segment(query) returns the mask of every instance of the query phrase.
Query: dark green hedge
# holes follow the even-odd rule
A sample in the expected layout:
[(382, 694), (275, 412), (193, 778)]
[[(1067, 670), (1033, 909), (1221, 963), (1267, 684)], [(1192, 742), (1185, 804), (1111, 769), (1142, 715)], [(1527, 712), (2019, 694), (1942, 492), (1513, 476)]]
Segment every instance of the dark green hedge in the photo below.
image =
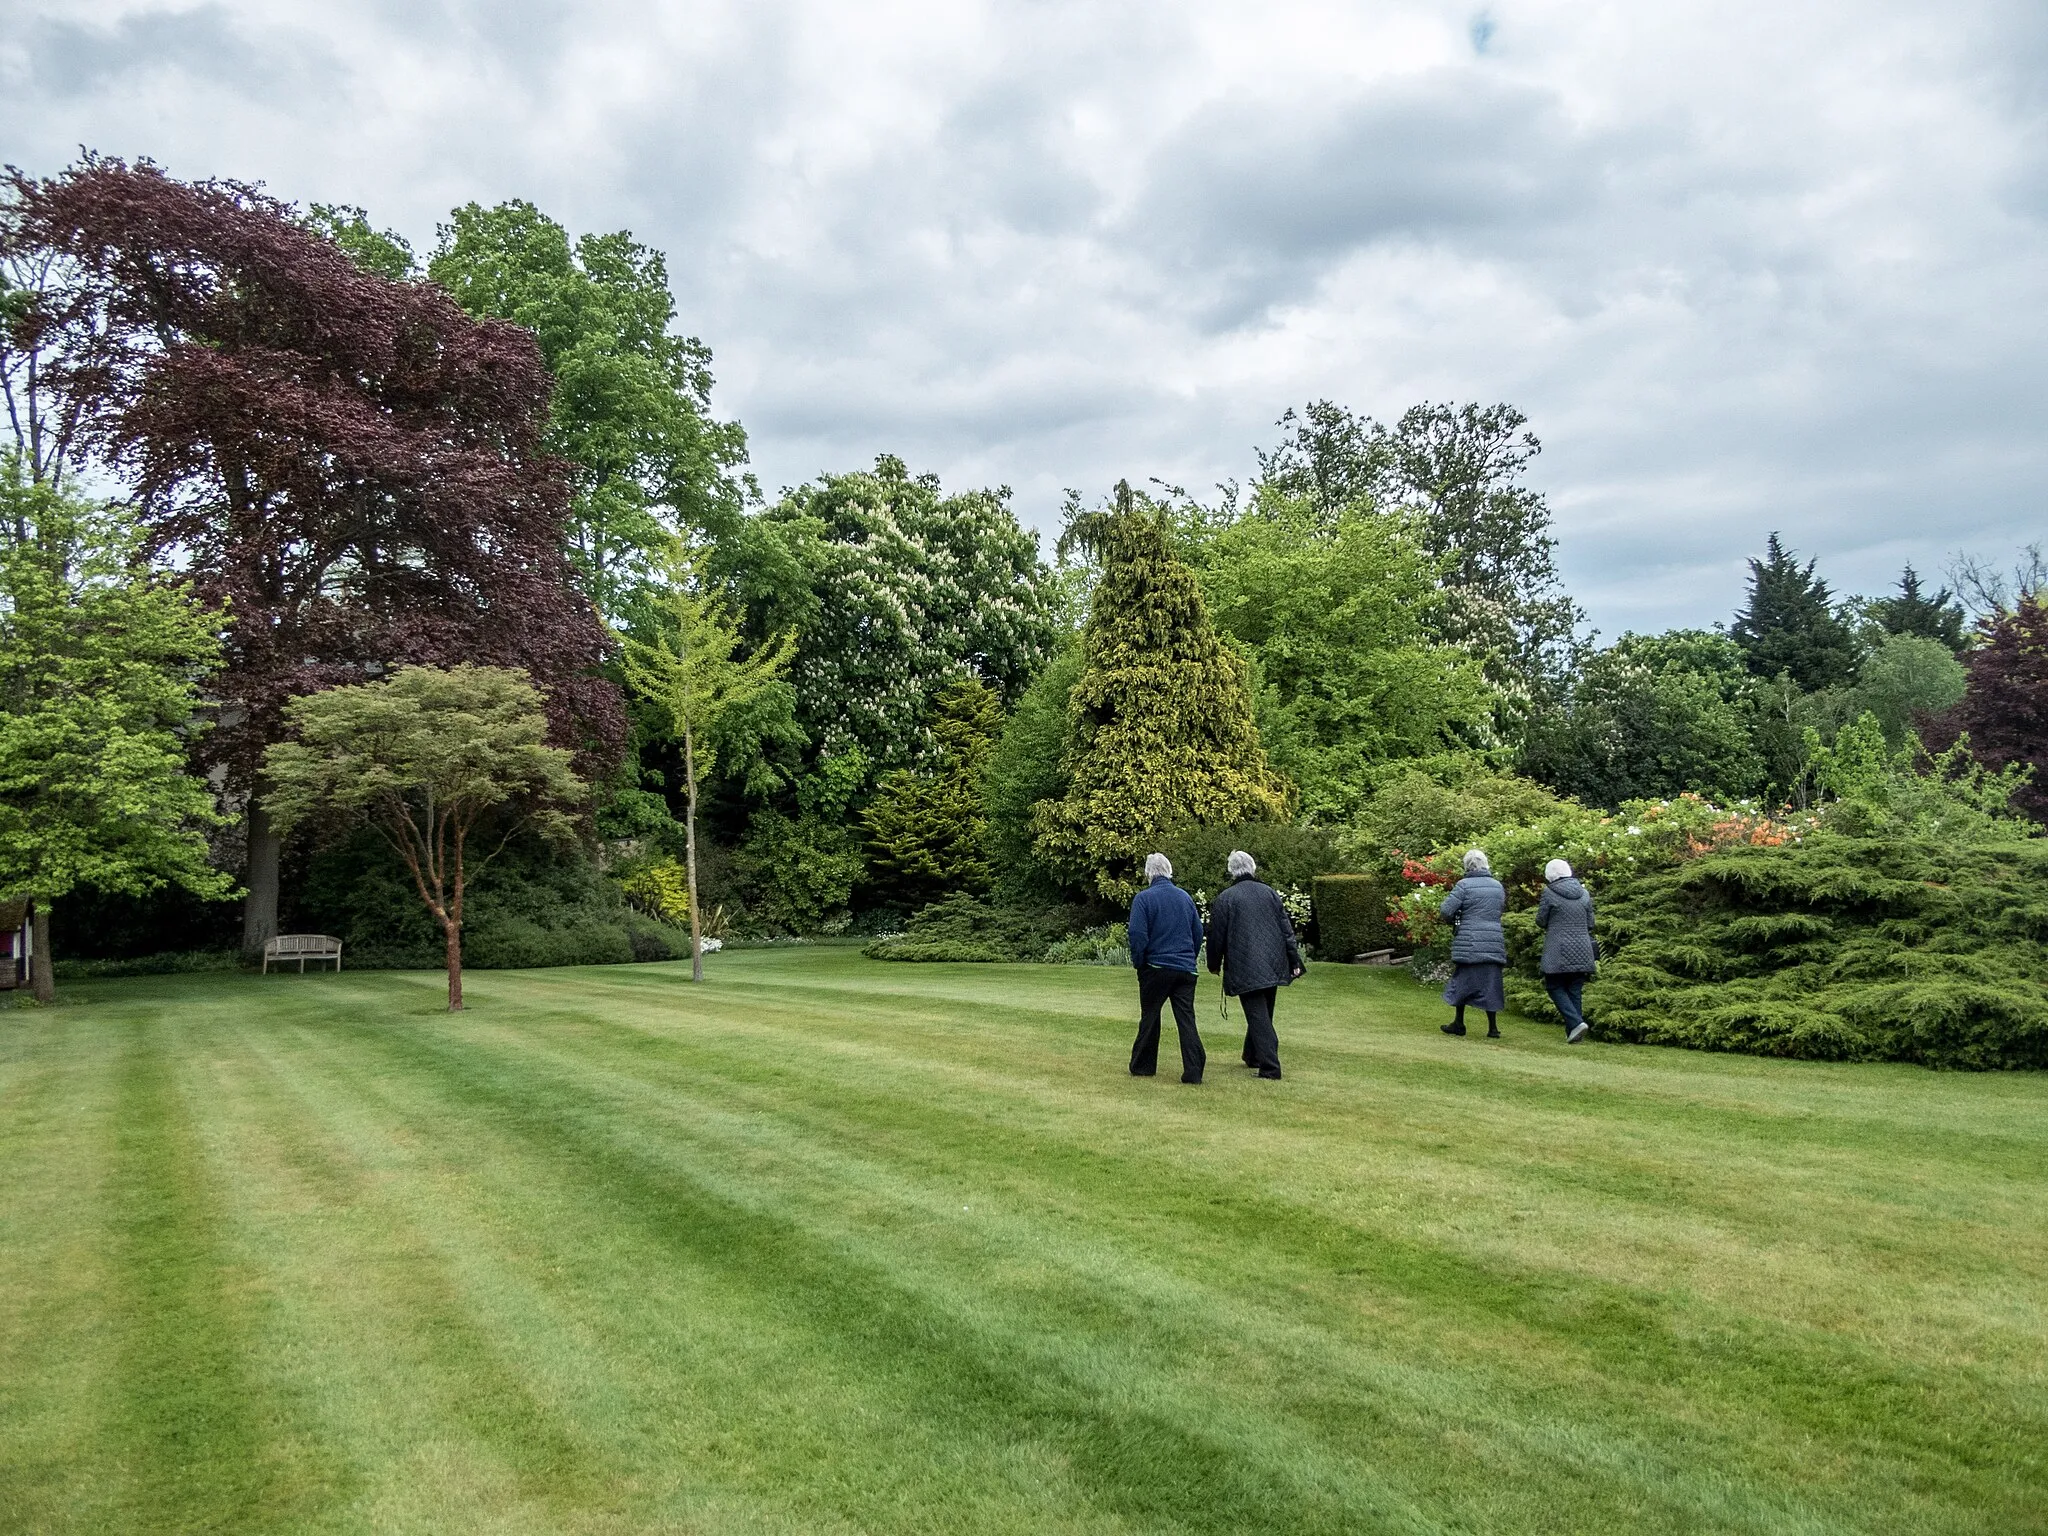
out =
[[(1923, 839), (1862, 839), (1822, 834), (1778, 848), (1737, 848), (1636, 880), (1595, 900), (1604, 960), (1585, 997), (1598, 1038), (1820, 1059), (1910, 1061), (1938, 1067), (1981, 1069), (2048, 1067), (2048, 839), (1962, 848)], [(1510, 916), (1517, 1005), (1536, 1005), (1538, 939), (1527, 913)]]
[(925, 906), (911, 917), (903, 934), (880, 937), (863, 950), (871, 958), (900, 961), (976, 963), (1030, 962), (1040, 960), (1051, 945), (1077, 931), (1084, 915), (1071, 908), (1026, 908), (995, 905), (966, 894), (957, 894)]
[[(466, 968), (505, 969), (683, 959), (689, 955), (688, 932), (661, 923), (629, 907), (620, 888), (577, 847), (564, 848), (536, 838), (520, 838), (489, 863), (471, 885), (466, 902), (463, 953)], [(285, 914), (285, 931), (333, 933), (344, 940), (344, 965), (350, 969), (437, 969), (445, 960), (441, 933), (393, 852), (371, 832), (359, 831), (308, 860), (293, 909)]]
[(1312, 886), (1318, 955), (1327, 960), (1349, 962), (1361, 953), (1394, 947), (1399, 940), (1386, 921), (1391, 899), (1386, 882), (1376, 875), (1347, 874), (1317, 876)]

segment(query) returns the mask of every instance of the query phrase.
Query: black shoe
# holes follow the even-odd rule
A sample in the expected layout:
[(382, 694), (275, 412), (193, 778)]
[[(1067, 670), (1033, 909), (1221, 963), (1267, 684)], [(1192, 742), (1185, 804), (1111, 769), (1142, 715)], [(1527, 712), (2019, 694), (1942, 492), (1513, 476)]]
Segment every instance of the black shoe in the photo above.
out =
[(1278, 1071), (1260, 1071), (1258, 1075), (1260, 1079), (1277, 1081), (1282, 1079), (1282, 1073)]
[(1501, 1033), (1497, 1026), (1490, 1026), (1488, 1030), (1486, 1038), (1491, 1039), (1497, 1039), (1502, 1038)]
[(1447, 1035), (1462, 1036), (1466, 1035), (1466, 1028), (1462, 1022), (1454, 1022), (1440, 1026), (1441, 1031)]
[(1156, 1070), (1142, 1070), (1132, 1067), (1130, 1076), (1139, 1077), (1151, 1077), (1156, 1075)]
[(1200, 1085), (1203, 1081), (1201, 1077), (1190, 1077), (1185, 1076), (1180, 1080), (1183, 1085)]

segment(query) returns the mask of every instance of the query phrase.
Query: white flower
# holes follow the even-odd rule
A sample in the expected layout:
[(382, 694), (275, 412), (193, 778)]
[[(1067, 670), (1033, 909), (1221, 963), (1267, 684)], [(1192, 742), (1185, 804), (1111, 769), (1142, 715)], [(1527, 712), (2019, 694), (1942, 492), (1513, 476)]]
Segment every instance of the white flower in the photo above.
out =
[(717, 938), (705, 938), (700, 941), (700, 952), (705, 953), (713, 953), (722, 949), (722, 940)]

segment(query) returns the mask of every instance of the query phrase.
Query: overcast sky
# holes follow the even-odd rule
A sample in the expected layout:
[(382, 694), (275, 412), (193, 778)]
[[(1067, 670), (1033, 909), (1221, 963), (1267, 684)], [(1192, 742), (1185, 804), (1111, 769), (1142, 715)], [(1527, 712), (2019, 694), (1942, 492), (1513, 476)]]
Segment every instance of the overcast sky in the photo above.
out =
[(1064, 486), (1099, 494), (1121, 475), (1205, 487), (1250, 472), (1282, 409), (1324, 396), (1383, 417), (1421, 399), (1510, 400), (1531, 417), (1568, 580), (1606, 633), (1723, 618), (1740, 596), (1744, 559), (1776, 527), (1844, 591), (1880, 589), (1907, 559), (1932, 572), (1958, 547), (1996, 556), (2048, 534), (2048, 10), (2039, 0), (1406, 3), (697, 3), (386, 0), (150, 6), (75, 0), (0, 0), (0, 159), (56, 171), (82, 146), (156, 159), (176, 175), (258, 179), (285, 198), (361, 204), (424, 251), (455, 203), (529, 198), (577, 232), (625, 228), (668, 253), (683, 325), (714, 349), (719, 411), (744, 421), (767, 490), (894, 452), (954, 485), (1008, 483), (1027, 522), (1051, 528)]

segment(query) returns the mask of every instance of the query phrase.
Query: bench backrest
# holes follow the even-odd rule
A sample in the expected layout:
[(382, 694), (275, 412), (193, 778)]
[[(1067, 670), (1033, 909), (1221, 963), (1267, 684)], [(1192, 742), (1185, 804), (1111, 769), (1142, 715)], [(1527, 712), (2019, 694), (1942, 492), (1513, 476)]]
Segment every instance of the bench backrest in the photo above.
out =
[(280, 935), (267, 940), (265, 946), (266, 953), (274, 956), (339, 954), (343, 942), (335, 937), (323, 935)]

